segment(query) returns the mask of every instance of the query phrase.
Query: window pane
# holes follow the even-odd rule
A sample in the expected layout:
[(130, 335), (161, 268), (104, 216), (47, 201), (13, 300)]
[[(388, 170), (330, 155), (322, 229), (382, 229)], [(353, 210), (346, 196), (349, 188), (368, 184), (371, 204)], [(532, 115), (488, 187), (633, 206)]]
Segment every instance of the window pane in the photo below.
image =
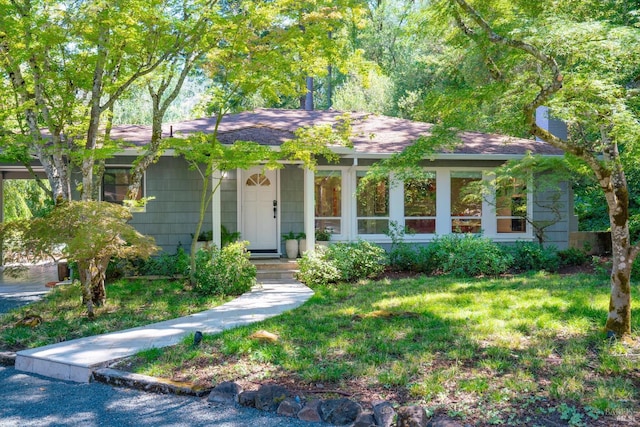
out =
[[(102, 200), (122, 204), (126, 197), (127, 190), (130, 183), (130, 170), (125, 168), (109, 168), (105, 170), (103, 177), (102, 194)], [(136, 199), (141, 199), (143, 192), (143, 183), (142, 183)]]
[(482, 213), (482, 201), (479, 195), (477, 186), (482, 178), (481, 172), (451, 172), (451, 216), (474, 217), (480, 217)]
[(332, 234), (342, 234), (341, 227), (341, 219), (315, 219), (315, 230), (328, 230)]
[(527, 224), (525, 219), (521, 218), (497, 218), (497, 229), (498, 233), (523, 233), (527, 231)]
[(315, 217), (341, 217), (341, 192), (342, 194), (341, 183), (342, 180), (340, 171), (318, 171), (315, 175)]
[(422, 179), (411, 179), (404, 182), (404, 199), (405, 216), (409, 217), (432, 216), (436, 216), (436, 181), (434, 173), (430, 177)]
[(481, 233), (481, 219), (461, 219), (457, 218), (452, 220), (452, 233)]
[(497, 189), (496, 190), (496, 210), (498, 216), (515, 216), (526, 217), (527, 211), (527, 205), (526, 184), (513, 180), (510, 185), (504, 185)]
[(498, 233), (523, 233), (527, 231), (527, 224), (526, 220), (527, 212), (527, 202), (526, 185), (521, 181), (515, 180), (511, 180), (496, 190), (496, 201), (497, 229)]
[(388, 231), (389, 227), (387, 218), (383, 220), (379, 219), (358, 219), (358, 234), (383, 234)]
[(361, 189), (360, 182), (366, 173), (358, 171), (357, 176), (358, 191), (357, 200), (357, 217), (389, 217), (389, 202), (388, 179), (383, 179), (376, 182), (371, 181), (367, 183)]
[(435, 233), (436, 223), (436, 219), (411, 219), (407, 218), (405, 221), (405, 226), (411, 233), (422, 234), (431, 234)]

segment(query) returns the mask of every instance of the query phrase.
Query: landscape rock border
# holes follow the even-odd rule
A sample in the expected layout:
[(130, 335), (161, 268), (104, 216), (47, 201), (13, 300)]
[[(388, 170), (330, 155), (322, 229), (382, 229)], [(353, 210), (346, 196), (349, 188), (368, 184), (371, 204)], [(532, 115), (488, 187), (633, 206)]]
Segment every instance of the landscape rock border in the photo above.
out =
[[(403, 406), (395, 410), (393, 404), (387, 401), (373, 401), (371, 410), (364, 410), (359, 402), (344, 398), (323, 400), (319, 399), (307, 400), (293, 394), (284, 387), (273, 384), (264, 384), (254, 391), (246, 391), (236, 382), (223, 382), (211, 388), (203, 388), (188, 382), (178, 382), (150, 376), (132, 373), (111, 368), (100, 368), (93, 371), (92, 380), (114, 386), (131, 388), (147, 392), (203, 397), (208, 395), (207, 402), (226, 405), (237, 405), (276, 413), (281, 416), (289, 417), (312, 423), (324, 422), (335, 426), (364, 427), (463, 427), (459, 422), (447, 417), (429, 417), (422, 406)], [(7, 352), (0, 352), (0, 366), (11, 366), (15, 364), (15, 353)]]
[(17, 355), (13, 352), (4, 352), (0, 351), (0, 366), (14, 366)]
[(207, 401), (215, 404), (243, 406), (276, 413), (281, 416), (293, 418), (312, 423), (322, 422), (338, 426), (363, 427), (463, 427), (460, 423), (447, 417), (435, 417), (430, 419), (425, 409), (420, 406), (402, 406), (396, 410), (391, 402), (385, 401), (373, 402), (371, 410), (364, 410), (360, 403), (346, 398), (332, 399), (305, 399), (292, 393), (284, 387), (274, 384), (263, 384), (256, 390), (243, 390), (242, 386), (234, 382), (223, 382), (212, 388), (199, 388), (190, 383), (172, 381), (144, 375), (130, 373), (110, 368), (104, 368), (95, 370), (92, 380), (116, 386), (122, 386), (149, 392), (178, 394), (203, 397), (208, 394)]

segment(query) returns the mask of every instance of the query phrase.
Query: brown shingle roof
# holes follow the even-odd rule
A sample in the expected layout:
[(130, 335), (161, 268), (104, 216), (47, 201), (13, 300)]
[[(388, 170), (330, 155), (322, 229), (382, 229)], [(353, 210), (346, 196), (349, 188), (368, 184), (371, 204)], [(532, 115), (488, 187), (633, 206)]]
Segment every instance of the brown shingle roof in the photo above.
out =
[[(315, 111), (268, 109), (257, 110), (228, 115), (223, 118), (219, 127), (218, 138), (222, 143), (231, 143), (238, 140), (254, 141), (265, 145), (278, 146), (283, 142), (294, 137), (294, 131), (300, 127), (334, 123), (342, 113), (335, 111)], [(353, 135), (351, 139), (357, 154), (389, 154), (399, 152), (422, 136), (428, 136), (432, 125), (427, 123), (364, 113), (351, 113)], [(523, 155), (528, 152), (547, 155), (562, 155), (561, 151), (543, 142), (500, 135), (471, 132), (465, 132), (460, 135), (462, 143), (453, 150), (442, 150), (441, 152), (450, 154), (500, 156)], [(190, 134), (196, 132), (212, 133), (215, 127), (215, 117), (211, 117), (164, 125), (163, 137), (168, 137), (171, 126), (174, 136)], [(113, 127), (112, 138), (124, 140), (140, 146), (149, 142), (151, 133), (149, 126), (124, 125)]]

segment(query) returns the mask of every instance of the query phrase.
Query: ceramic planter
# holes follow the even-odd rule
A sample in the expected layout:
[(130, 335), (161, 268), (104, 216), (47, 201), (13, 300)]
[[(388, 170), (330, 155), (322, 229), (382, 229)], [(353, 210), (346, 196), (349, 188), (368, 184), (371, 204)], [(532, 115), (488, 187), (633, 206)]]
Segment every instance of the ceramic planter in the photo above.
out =
[(287, 257), (290, 259), (296, 259), (298, 255), (298, 241), (294, 239), (290, 239), (292, 240), (286, 240), (285, 242), (285, 246)]

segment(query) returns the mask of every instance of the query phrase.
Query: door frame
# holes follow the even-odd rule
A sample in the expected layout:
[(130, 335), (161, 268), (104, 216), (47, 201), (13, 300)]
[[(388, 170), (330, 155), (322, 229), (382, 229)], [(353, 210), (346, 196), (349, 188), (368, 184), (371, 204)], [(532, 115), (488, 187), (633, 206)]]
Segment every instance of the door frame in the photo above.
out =
[[(241, 234), (241, 239), (244, 239), (244, 227), (245, 229), (243, 212), (244, 190), (244, 173), (253, 169), (263, 168), (264, 165), (259, 165), (249, 169), (236, 169), (237, 183), (237, 219), (238, 229)], [(277, 206), (276, 231), (275, 241), (276, 245), (273, 255), (279, 257), (282, 255), (281, 244), (281, 224), (282, 210), (280, 180), (280, 169), (272, 169), (276, 177), (276, 196)], [(261, 255), (260, 252), (254, 255)]]

